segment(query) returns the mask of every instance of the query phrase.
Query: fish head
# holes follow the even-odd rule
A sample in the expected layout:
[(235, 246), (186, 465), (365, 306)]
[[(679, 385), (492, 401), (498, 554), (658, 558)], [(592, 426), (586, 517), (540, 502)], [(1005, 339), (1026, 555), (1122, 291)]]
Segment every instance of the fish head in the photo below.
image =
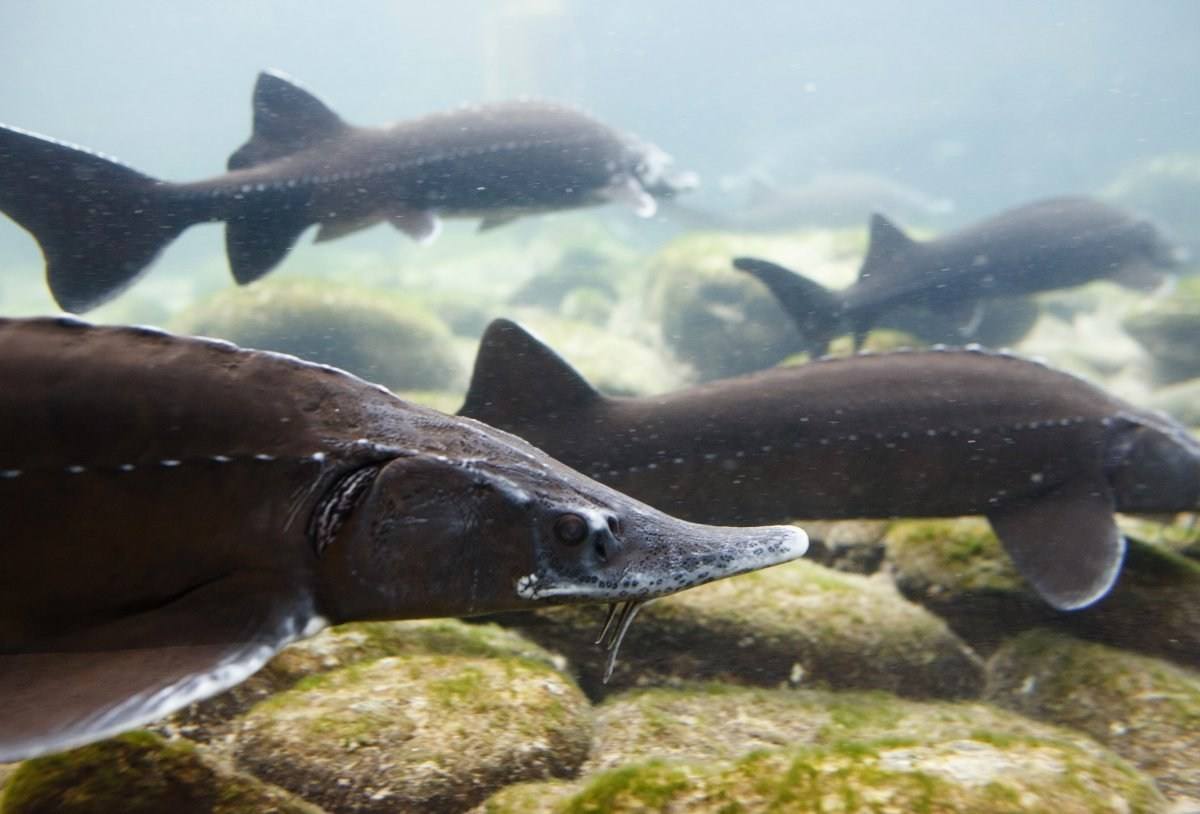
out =
[(808, 544), (804, 532), (795, 527), (721, 528), (688, 523), (658, 511), (566, 467), (520, 441), (516, 455), (479, 457), (416, 454), (385, 462), (344, 525), (320, 557), (322, 604), (331, 620), (460, 616), (534, 608), (546, 604), (640, 602), (710, 581), (802, 557)]
[(1157, 225), (1147, 220), (1138, 220), (1132, 226), (1132, 238), (1136, 246), (1138, 256), (1153, 267), (1164, 269), (1174, 268), (1189, 260), (1187, 251), (1173, 242)]
[(1200, 443), (1187, 429), (1165, 415), (1148, 413), (1141, 416), (1118, 418), (1109, 424), (1116, 429), (1107, 446), (1106, 474), (1118, 510), (1125, 512), (1177, 512), (1200, 508)]
[(699, 186), (699, 175), (693, 171), (678, 169), (670, 155), (655, 145), (632, 137), (627, 146), (626, 162), (628, 175), (644, 190), (655, 199), (668, 199), (695, 189)]

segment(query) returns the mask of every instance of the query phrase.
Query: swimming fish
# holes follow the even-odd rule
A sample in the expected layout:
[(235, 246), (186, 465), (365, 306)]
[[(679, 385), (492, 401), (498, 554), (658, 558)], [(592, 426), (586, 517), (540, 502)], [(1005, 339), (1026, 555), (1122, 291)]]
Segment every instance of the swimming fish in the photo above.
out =
[(697, 228), (754, 231), (794, 230), (812, 226), (841, 227), (857, 225), (874, 211), (888, 211), (923, 220), (945, 216), (954, 210), (954, 202), (933, 197), (892, 179), (864, 172), (823, 172), (798, 185), (779, 183), (757, 172), (738, 185), (749, 188), (744, 202), (725, 212), (708, 211), (675, 203), (670, 204), (671, 217)]
[(497, 319), (484, 334), (461, 413), (515, 433), (566, 464), (669, 513), (698, 522), (744, 524), (803, 518), (868, 518), (985, 515), (1020, 572), (1049, 604), (1061, 610), (1081, 609), (1104, 597), (1116, 580), (1126, 548), (1112, 512), (1152, 513), (1188, 511), (1200, 507), (1200, 444), (1182, 426), (1162, 414), (1135, 407), (1074, 376), (1013, 356), (979, 349), (911, 351), (861, 355), (773, 369), (655, 396), (618, 398), (601, 395), (563, 359), (513, 322)]
[(836, 292), (769, 261), (745, 257), (734, 259), (734, 267), (752, 275), (766, 285), (794, 321), (814, 356), (826, 354), (830, 340), (849, 328), (859, 348), (868, 333), (889, 310), (908, 305), (954, 318), (966, 338), (980, 325), (984, 300), (1079, 285), (1099, 278), (1147, 291), (1164, 282), (1165, 271), (1178, 265), (1179, 253), (1153, 224), (1097, 200), (1084, 197), (1059, 197), (1022, 206), (924, 243), (913, 240), (880, 213), (871, 216), (869, 246), (855, 284)]
[(143, 273), (160, 251), (191, 224), (225, 221), (227, 252), (233, 276), (240, 285), (256, 280), (278, 265), (306, 228), (319, 223), (316, 241), (330, 240), (385, 221), (418, 240), (433, 239), (443, 216), (482, 218), (480, 229), (489, 229), (528, 214), (624, 200), (647, 218), (656, 212), (656, 197), (667, 197), (695, 185), (695, 174), (673, 172), (669, 156), (655, 146), (620, 133), (573, 109), (545, 103), (515, 102), (469, 107), (374, 129), (347, 124), (323, 102), (279, 73), (260, 73), (253, 93), (253, 132), (250, 140), (231, 155), (226, 174), (191, 183), (171, 183), (148, 177), (105, 156), (12, 127), (0, 126), (0, 210), (36, 237), (45, 257), (47, 282), (58, 304), (67, 311), (84, 312), (117, 295)]
[(615, 613), (602, 638), (611, 660), (637, 609), (649, 599), (802, 556), (807, 538), (796, 527), (714, 528), (677, 520), (590, 480), (503, 431), (407, 403), (340, 370), (217, 341), (178, 337), (150, 329), (91, 326), (71, 319), (0, 319), (0, 671), (0, 763), (79, 745), (143, 724), (243, 681), (285, 645), (329, 625), (355, 620), (460, 616), (565, 603), (608, 602)]

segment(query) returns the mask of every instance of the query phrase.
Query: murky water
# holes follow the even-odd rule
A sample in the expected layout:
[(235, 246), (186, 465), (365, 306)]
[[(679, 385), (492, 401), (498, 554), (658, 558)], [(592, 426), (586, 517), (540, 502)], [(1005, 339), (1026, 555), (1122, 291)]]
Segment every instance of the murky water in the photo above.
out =
[[(1190, 512), (1200, 503), (1200, 455), (1189, 429), (1200, 425), (1200, 143), (1200, 6), (1187, 2), (731, 4), (516, 0), (427, 4), (375, 0), (351, 5), (216, 2), (185, 11), (139, 2), (13, 6), (0, 10), (0, 123), (0, 165), (0, 318), (61, 314), (60, 302), (93, 323), (150, 325), (331, 364), (444, 413), (460, 411), (525, 437), (575, 469), (687, 520), (725, 525), (798, 522), (812, 540), (806, 559), (683, 592), (642, 608), (606, 684), (606, 653), (592, 645), (605, 618), (603, 605), (462, 621), (376, 622), (339, 627), (292, 646), (236, 688), (148, 726), (154, 732), (86, 747), (69, 761), (0, 766), (0, 811), (116, 810), (77, 802), (119, 777), (122, 799), (216, 811), (214, 789), (238, 788), (250, 810), (405, 811), (792, 811), (1200, 811), (1200, 548)], [(22, 376), (0, 381), (1, 453), (57, 448), (61, 438), (23, 447)], [(0, 687), (23, 686), (8, 655), (31, 647), (20, 611), (0, 604)], [(87, 148), (170, 185), (130, 180), (96, 158), (52, 151), (29, 132)], [(522, 99), (568, 107), (543, 120), (518, 107), (488, 120), (459, 108)], [(0, 513), (73, 512), (55, 488), (31, 501), (0, 500)], [(386, 143), (353, 130), (460, 110)], [(207, 188), (170, 186), (218, 178), (252, 134), (256, 80), (260, 140)], [(238, 286), (226, 251), (225, 220), (243, 234)], [(146, 451), (162, 440), (134, 420), (93, 431), (144, 435)], [(166, 772), (186, 789), (173, 799), (147, 778)], [(32, 467), (0, 459), (1, 489)], [(264, 70), (280, 71), (304, 90), (261, 85)], [(67, 282), (47, 285), (47, 259)]]

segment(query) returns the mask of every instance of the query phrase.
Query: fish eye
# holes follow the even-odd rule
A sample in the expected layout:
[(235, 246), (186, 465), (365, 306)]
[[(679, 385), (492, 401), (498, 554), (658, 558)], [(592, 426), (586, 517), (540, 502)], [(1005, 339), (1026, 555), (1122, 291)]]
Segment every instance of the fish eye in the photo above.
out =
[(554, 532), (559, 541), (567, 545), (575, 546), (581, 543), (588, 537), (589, 529), (587, 521), (577, 514), (569, 513), (559, 516), (554, 523)]

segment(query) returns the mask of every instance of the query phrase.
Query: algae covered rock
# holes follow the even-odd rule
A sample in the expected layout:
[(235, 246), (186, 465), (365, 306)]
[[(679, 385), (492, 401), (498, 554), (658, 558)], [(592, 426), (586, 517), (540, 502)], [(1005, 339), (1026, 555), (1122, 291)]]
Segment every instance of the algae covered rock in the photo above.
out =
[(1169, 296), (1150, 300), (1123, 321), (1123, 326), (1146, 350), (1153, 359), (1158, 383), (1168, 384), (1200, 377), (1200, 278), (1189, 277), (1180, 280)]
[(1043, 630), (1024, 633), (998, 650), (988, 664), (988, 700), (1029, 716), (1083, 731), (1155, 778), (1166, 793), (1200, 797), (1200, 674), (1157, 660)]
[(437, 317), (405, 300), (382, 292), (320, 280), (268, 279), (243, 288), (227, 289), (178, 316), (172, 326), (175, 331), (222, 338), (246, 347), (288, 353), (307, 360), (335, 366), (392, 389), (432, 390), (459, 386), (465, 374), (450, 344), (450, 331)]
[(562, 658), (548, 652), (511, 631), (495, 625), (466, 623), (449, 619), (372, 622), (353, 623), (327, 629), (315, 636), (293, 643), (278, 654), (253, 676), (222, 694), (188, 706), (156, 728), (204, 743), (228, 734), (237, 717), (272, 695), (288, 689), (304, 679), (363, 662), (390, 656), (439, 655), (486, 659), (518, 659), (557, 669), (563, 666)]
[(978, 517), (947, 520), (900, 521), (891, 526), (886, 536), (888, 564), (902, 593), (943, 617), (952, 629), (982, 653), (991, 653), (1005, 638), (1034, 626), (1049, 625), (1083, 637), (1168, 657), (1187, 664), (1200, 665), (1200, 564), (1165, 548), (1130, 539), (1121, 575), (1110, 594), (1091, 607), (1068, 613), (1058, 612), (1045, 603), (1019, 575), (986, 520)]
[(163, 814), (321, 814), (318, 808), (251, 777), (220, 768), (184, 742), (168, 742), (150, 733), (134, 732), (87, 746), (21, 763), (5, 785), (0, 811), (6, 814)]
[[(588, 703), (576, 687), (536, 653), (531, 657), (480, 640), (474, 652), (463, 652), (458, 635), (446, 636), (432, 631), (425, 647), (414, 647), (413, 652), (361, 661), (301, 680), (291, 688), (259, 704), (238, 721), (234, 751), (238, 765), (334, 811), (368, 812), (464, 810), (504, 784), (572, 774), (585, 757), (592, 739)], [(349, 651), (373, 653), (393, 647), (368, 630), (365, 638), (349, 644)], [(347, 642), (333, 644), (333, 650), (346, 652)]]
[(661, 325), (663, 339), (679, 359), (692, 367), (703, 380), (725, 377), (770, 367), (803, 347), (793, 323), (766, 288), (749, 276), (731, 268), (732, 259), (739, 254), (759, 254), (779, 259), (780, 241), (709, 233), (689, 235), (675, 239), (647, 261), (647, 314)]
[(555, 785), (540, 796), (527, 786), (501, 792), (478, 810), (490, 814), (525, 812), (624, 812), (675, 811), (751, 814), (755, 812), (938, 812), (972, 814), (1043, 812), (1070, 814), (1165, 812), (1167, 805), (1150, 780), (1114, 758), (1069, 743), (1016, 738), (997, 741), (969, 738), (911, 744), (896, 739), (815, 747), (756, 751), (734, 761), (694, 762), (653, 761), (619, 767), (584, 779), (571, 791)]
[(841, 573), (808, 562), (797, 562), (705, 585), (653, 602), (643, 609), (626, 637), (611, 680), (602, 686), (605, 654), (591, 644), (603, 620), (602, 608), (556, 608), (509, 619), (531, 638), (566, 655), (576, 667), (581, 685), (594, 698), (637, 684), (668, 684), (682, 680), (712, 679), (762, 686), (791, 685), (883, 689), (909, 696), (971, 697), (982, 689), (982, 665), (972, 652), (931, 613), (902, 599), (888, 580)]

